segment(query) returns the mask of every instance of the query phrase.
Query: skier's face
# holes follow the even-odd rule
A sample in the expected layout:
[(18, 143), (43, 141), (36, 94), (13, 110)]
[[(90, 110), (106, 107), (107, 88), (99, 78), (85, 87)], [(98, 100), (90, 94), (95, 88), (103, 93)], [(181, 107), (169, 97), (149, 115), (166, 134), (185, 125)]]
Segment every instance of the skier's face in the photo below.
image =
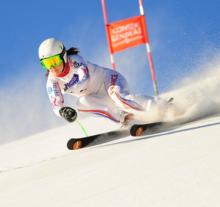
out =
[(63, 70), (64, 64), (62, 63), (61, 65), (52, 67), (50, 70), (50, 73), (55, 77), (59, 76), (62, 72)]

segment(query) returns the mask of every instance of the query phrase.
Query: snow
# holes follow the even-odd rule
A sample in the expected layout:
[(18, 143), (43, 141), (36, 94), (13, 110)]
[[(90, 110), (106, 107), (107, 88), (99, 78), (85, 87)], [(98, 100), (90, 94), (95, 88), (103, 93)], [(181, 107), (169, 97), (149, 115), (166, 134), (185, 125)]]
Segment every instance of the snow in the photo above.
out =
[(77, 125), (68, 125), (15, 142), (0, 146), (0, 206), (8, 207), (15, 206), (29, 207), (50, 206), (56, 207), (63, 206), (85, 207), (92, 206), (101, 207), (120, 206), (132, 207), (136, 206), (173, 207), (190, 206), (194, 207), (201, 206), (220, 206), (220, 200), (219, 195), (220, 189), (220, 115), (184, 125), (170, 131), (141, 137), (137, 139), (133, 137), (128, 137), (100, 146), (82, 149), (77, 151), (67, 151), (66, 142), (71, 130), (76, 132)]

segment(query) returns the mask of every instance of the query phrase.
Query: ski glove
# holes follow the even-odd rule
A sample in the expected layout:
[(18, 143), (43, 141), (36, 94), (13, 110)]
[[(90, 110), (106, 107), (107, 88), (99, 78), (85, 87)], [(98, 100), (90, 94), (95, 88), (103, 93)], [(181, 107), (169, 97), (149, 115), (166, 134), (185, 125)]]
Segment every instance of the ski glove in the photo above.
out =
[(77, 113), (73, 108), (69, 107), (62, 107), (59, 111), (59, 112), (61, 116), (62, 117), (69, 122), (71, 122), (75, 121), (75, 120), (77, 117)]

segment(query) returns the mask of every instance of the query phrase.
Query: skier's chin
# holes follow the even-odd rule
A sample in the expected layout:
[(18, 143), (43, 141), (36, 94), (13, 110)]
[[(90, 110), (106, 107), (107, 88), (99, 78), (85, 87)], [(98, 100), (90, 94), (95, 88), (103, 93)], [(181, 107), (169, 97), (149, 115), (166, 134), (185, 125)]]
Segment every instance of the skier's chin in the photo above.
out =
[(62, 72), (51, 72), (51, 75), (54, 77), (59, 77), (61, 73), (62, 75)]
[(57, 67), (52, 69), (50, 72), (53, 77), (58, 77), (62, 75), (64, 70), (64, 65), (63, 64)]

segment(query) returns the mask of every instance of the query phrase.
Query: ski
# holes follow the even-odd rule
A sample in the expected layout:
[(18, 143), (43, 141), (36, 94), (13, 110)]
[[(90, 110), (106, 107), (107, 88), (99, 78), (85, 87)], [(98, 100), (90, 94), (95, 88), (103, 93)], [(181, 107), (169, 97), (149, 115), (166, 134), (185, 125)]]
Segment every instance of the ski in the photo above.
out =
[(130, 131), (130, 135), (133, 136), (139, 136), (152, 134), (159, 133), (169, 130), (177, 128), (179, 125), (178, 123), (172, 122), (154, 122), (156, 123), (140, 124), (135, 124), (131, 126)]
[(152, 134), (162, 132), (160, 131), (165, 131), (172, 128), (173, 126), (175, 126), (170, 123), (164, 122), (155, 122), (157, 123), (139, 124), (135, 124), (130, 127), (125, 129), (121, 129), (113, 131), (107, 132), (102, 133), (86, 137), (74, 138), (70, 138), (67, 143), (67, 148), (70, 150), (76, 150), (87, 147), (99, 145), (105, 143), (122, 138), (126, 137), (130, 135), (135, 137), (139, 136)]
[(99, 145), (104, 143), (108, 142), (125, 137), (129, 135), (129, 130), (123, 129), (125, 130), (119, 129), (121, 130), (112, 131), (104, 133), (102, 133), (86, 137), (76, 138), (70, 138), (67, 143), (67, 148), (70, 150), (76, 150), (87, 147)]
[(91, 136), (82, 138), (72, 138), (68, 140), (67, 144), (67, 148), (70, 150), (75, 150), (85, 147), (95, 140), (96, 139), (97, 139), (99, 135), (95, 135)]
[(140, 124), (134, 124), (130, 129), (130, 135), (133, 136), (141, 136), (147, 133), (147, 134), (151, 134), (154, 133), (160, 129), (164, 123), (162, 122), (156, 122), (156, 123)]

